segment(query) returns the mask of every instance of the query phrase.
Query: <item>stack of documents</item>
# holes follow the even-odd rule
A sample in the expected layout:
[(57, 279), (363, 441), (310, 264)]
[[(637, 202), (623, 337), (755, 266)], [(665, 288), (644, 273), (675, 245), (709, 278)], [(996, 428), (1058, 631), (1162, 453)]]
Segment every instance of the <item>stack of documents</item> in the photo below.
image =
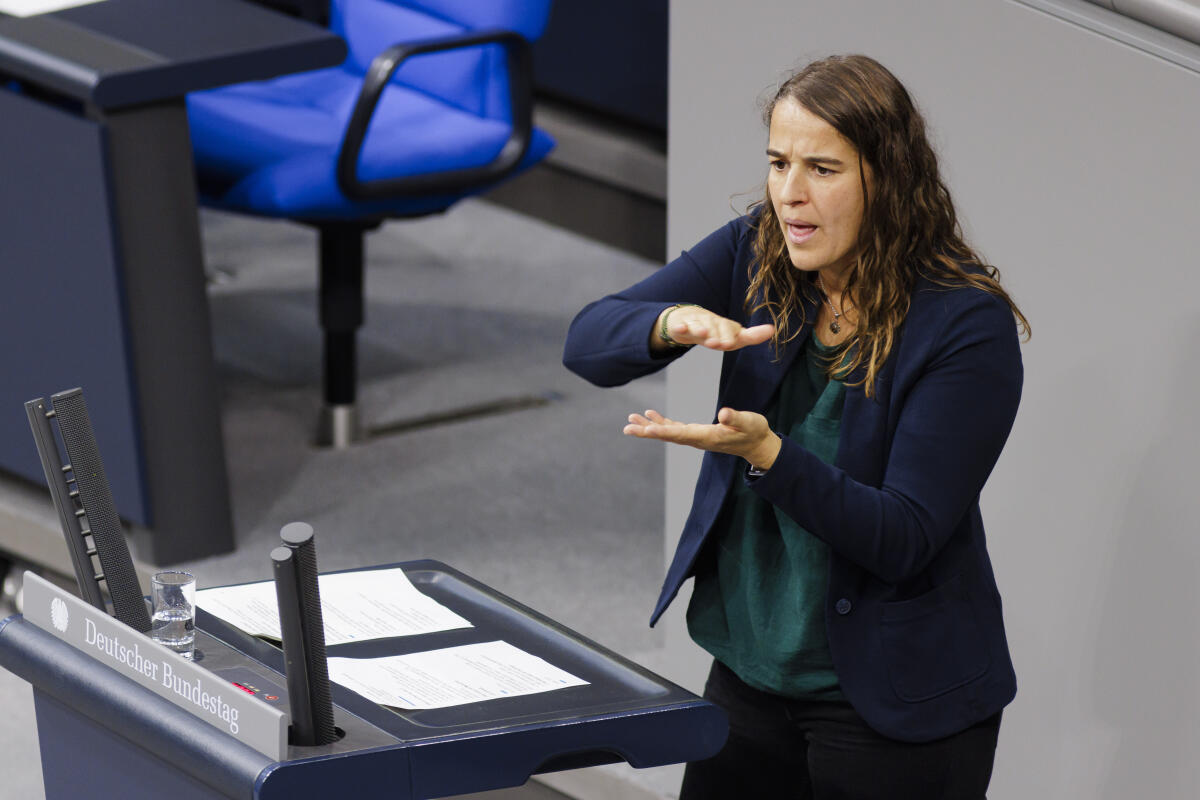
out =
[(18, 17), (29, 17), (89, 4), (100, 1), (98, 0), (0, 0), (0, 12)]
[(406, 709), (439, 708), (494, 699), (532, 694), (574, 686), (588, 685), (584, 681), (503, 641), (492, 641), (412, 654), (372, 659), (329, 658), (329, 672), (332, 680), (380, 704)]
[[(503, 641), (491, 641), (404, 655), (365, 659), (329, 657), (330, 679), (378, 703), (403, 709), (438, 708), (584, 685), (588, 683)], [(330, 646), (373, 639), (422, 634), (473, 627), (470, 622), (415, 588), (401, 568), (322, 575), (318, 578), (326, 644)], [(198, 591), (197, 606), (250, 634), (279, 641), (281, 633), (274, 583), (270, 581)]]
[[(473, 627), (471, 623), (415, 588), (401, 568), (320, 575), (318, 579), (326, 646), (380, 638), (421, 634)], [(197, 592), (197, 605), (221, 619), (253, 635), (280, 641), (282, 637), (274, 582), (267, 581), (228, 587), (207, 589)]]

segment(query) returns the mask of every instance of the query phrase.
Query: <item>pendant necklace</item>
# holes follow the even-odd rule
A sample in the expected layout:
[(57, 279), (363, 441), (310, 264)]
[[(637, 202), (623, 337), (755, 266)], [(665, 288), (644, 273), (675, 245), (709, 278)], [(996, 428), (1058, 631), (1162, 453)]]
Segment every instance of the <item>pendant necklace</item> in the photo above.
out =
[(829, 295), (824, 288), (823, 281), (818, 273), (817, 279), (818, 285), (834, 317), (829, 325), (829, 329), (832, 333), (836, 334), (840, 333), (841, 326), (839, 321), (841, 314), (833, 305)]

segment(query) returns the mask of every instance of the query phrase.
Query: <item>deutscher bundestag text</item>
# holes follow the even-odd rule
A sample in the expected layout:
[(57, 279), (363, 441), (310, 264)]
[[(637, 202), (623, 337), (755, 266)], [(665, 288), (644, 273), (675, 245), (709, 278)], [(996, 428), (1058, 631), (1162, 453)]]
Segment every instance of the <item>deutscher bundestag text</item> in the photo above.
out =
[(238, 709), (227, 703), (221, 694), (212, 694), (204, 690), (201, 678), (190, 681), (176, 674), (169, 661), (156, 661), (141, 654), (138, 641), (134, 641), (132, 647), (124, 645), (119, 638), (99, 632), (91, 619), (86, 619), (85, 641), (117, 664), (155, 681), (161, 680), (162, 686), (224, 722), (232, 734), (238, 734)]

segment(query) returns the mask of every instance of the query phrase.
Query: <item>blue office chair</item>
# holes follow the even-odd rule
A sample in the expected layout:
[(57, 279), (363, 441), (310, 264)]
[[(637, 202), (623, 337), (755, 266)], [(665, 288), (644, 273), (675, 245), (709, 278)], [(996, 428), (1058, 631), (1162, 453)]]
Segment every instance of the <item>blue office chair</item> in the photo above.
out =
[(363, 321), (363, 236), (387, 218), (418, 216), (443, 211), (463, 197), (480, 192), (541, 160), (553, 146), (552, 138), (532, 125), (532, 73), (529, 43), (543, 33), (551, 0), (330, 0), (329, 25), (348, 42), (349, 57), (338, 67), (195, 93), (186, 99), (201, 200), (206, 205), (253, 215), (287, 218), (315, 226), (319, 232), (319, 308), (324, 337), (324, 407), (319, 438), (325, 445), (346, 446), (356, 432), (356, 331)]

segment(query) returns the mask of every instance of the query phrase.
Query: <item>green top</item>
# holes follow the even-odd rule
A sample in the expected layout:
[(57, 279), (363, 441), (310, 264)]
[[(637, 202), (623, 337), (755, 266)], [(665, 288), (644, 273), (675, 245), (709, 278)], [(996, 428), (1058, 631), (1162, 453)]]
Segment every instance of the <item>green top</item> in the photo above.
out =
[[(833, 667), (825, 628), (824, 609), (828, 584), (828, 546), (757, 495), (738, 476), (734, 481), (713, 532), (697, 563), (694, 591), (686, 616), (691, 637), (752, 687), (790, 697), (826, 701), (843, 699)], [(765, 414), (773, 430), (786, 435), (829, 464), (836, 458), (845, 392), (844, 382), (829, 379), (827, 370), (836, 348), (823, 346), (812, 333), (805, 347), (805, 359), (798, 359), (788, 371)]]

